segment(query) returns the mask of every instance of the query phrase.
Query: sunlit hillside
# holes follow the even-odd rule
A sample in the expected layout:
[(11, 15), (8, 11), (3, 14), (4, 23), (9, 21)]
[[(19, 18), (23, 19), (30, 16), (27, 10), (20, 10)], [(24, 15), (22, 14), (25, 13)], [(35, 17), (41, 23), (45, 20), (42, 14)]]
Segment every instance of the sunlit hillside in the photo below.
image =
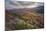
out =
[(45, 27), (44, 26), (44, 18), (43, 14), (38, 13), (40, 12), (37, 13), (37, 10), (30, 9), (26, 10), (28, 9), (19, 9), (19, 11), (16, 10), (18, 9), (14, 10), (16, 9), (12, 10), (8, 10), (10, 11), (6, 10), (6, 27), (8, 27), (10, 29), (14, 30), (27, 29), (37, 29)]

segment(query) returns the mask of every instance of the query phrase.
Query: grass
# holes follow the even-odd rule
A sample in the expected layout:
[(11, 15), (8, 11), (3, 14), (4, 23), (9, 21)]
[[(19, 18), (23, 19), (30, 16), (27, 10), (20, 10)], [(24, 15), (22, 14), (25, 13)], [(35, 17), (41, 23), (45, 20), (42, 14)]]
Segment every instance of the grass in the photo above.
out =
[(31, 25), (34, 23), (29, 24), (31, 23), (27, 23), (26, 21), (30, 20), (29, 19), (29, 17), (25, 16), (18, 15), (13, 13), (13, 14), (11, 15), (16, 16), (20, 19), (24, 20), (25, 21), (26, 23), (27, 24), (24, 23), (20, 24), (16, 24), (16, 29), (22, 29), (26, 28), (26, 29), (30, 28), (34, 28), (32, 26), (34, 25)]
[[(16, 30), (21, 30), (21, 29), (34, 29), (37, 28), (37, 27), (40, 28), (40, 27), (37, 26), (37, 20), (36, 19), (39, 19), (35, 17), (38, 17), (37, 14), (34, 13), (32, 13), (28, 15), (24, 15), (24, 16), (23, 15), (22, 16), (21, 15), (18, 15), (16, 13), (11, 13), (11, 16), (17, 17), (22, 20), (21, 21), (25, 21), (23, 23), (20, 24), (19, 23), (16, 23), (15, 28)], [(39, 23), (39, 22), (38, 22)], [(39, 25), (39, 24), (38, 25)]]

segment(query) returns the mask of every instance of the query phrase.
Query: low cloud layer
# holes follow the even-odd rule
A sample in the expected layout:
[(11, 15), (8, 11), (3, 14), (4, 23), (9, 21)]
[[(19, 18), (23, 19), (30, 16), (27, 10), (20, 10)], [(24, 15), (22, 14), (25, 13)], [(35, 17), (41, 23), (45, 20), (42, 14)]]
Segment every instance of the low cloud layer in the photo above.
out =
[(41, 5), (43, 5), (43, 3), (40, 3), (28, 1), (22, 1), (10, 0), (6, 0), (5, 4), (5, 8), (8, 9), (14, 9), (25, 8), (32, 8), (37, 7)]

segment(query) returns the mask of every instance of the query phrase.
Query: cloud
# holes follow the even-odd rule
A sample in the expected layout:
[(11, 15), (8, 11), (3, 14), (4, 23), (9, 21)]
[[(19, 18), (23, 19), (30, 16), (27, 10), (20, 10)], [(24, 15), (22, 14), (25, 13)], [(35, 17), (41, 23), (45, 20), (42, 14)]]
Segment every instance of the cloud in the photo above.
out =
[(34, 2), (33, 3), (30, 1), (22, 1), (10, 0), (6, 0), (5, 5), (6, 9), (14, 9), (25, 8), (31, 8), (38, 7), (38, 6), (43, 4)]

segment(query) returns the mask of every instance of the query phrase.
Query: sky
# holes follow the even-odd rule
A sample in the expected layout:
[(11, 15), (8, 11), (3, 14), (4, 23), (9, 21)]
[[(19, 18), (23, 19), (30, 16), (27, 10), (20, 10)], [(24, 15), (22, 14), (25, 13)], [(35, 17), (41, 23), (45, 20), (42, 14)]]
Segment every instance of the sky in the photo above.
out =
[(40, 5), (44, 5), (40, 3), (31, 3), (34, 2), (43, 2), (43, 0), (38, 1), (40, 0), (35, 1), (37, 0), (29, 0), (31, 1), (27, 0), (23, 1), (25, 0), (5, 0), (5, 8), (8, 9), (14, 9), (25, 8), (31, 8), (38, 7)]

